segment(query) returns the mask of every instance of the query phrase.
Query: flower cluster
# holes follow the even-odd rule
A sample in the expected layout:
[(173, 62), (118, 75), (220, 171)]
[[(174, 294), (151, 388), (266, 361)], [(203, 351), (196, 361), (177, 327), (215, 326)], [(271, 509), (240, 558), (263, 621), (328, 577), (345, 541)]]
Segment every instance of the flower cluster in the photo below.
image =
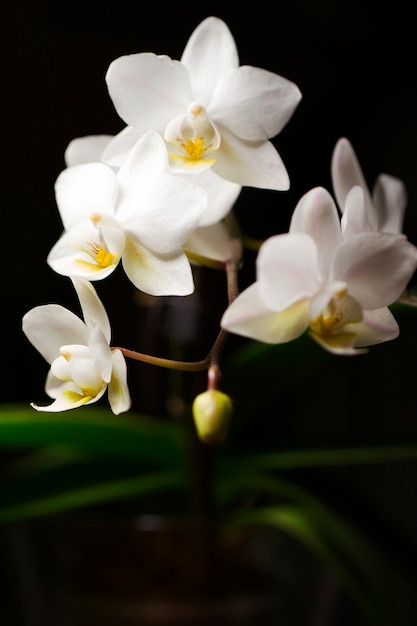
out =
[[(330, 162), (334, 194), (319, 186), (301, 197), (292, 216), (288, 233), (275, 234), (261, 245), (256, 263), (257, 281), (239, 294), (236, 276), (241, 260), (243, 238), (233, 217), (233, 206), (244, 186), (285, 192), (290, 186), (287, 170), (271, 139), (277, 136), (293, 115), (302, 97), (298, 87), (284, 77), (260, 68), (240, 65), (235, 40), (224, 21), (209, 16), (193, 31), (180, 60), (147, 52), (122, 56), (111, 63), (105, 76), (109, 95), (125, 126), (117, 136), (93, 135), (72, 139), (65, 152), (65, 167), (55, 183), (56, 201), (65, 230), (48, 255), (48, 264), (56, 272), (71, 279), (80, 302), (84, 320), (59, 305), (38, 306), (23, 317), (23, 332), (51, 366), (46, 380), (46, 392), (54, 401), (48, 406), (32, 405), (39, 411), (62, 411), (98, 401), (107, 390), (111, 409), (116, 415), (131, 408), (127, 379), (126, 357), (177, 369), (208, 370), (208, 395), (195, 402), (196, 422), (201, 432), (207, 432), (200, 419), (205, 413), (216, 423), (218, 409), (230, 419), (230, 401), (218, 388), (221, 349), (226, 335), (232, 333), (271, 344), (291, 341), (307, 331), (322, 347), (336, 354), (358, 354), (371, 345), (394, 339), (399, 333), (398, 325), (388, 307), (400, 298), (417, 268), (417, 250), (401, 231), (407, 195), (402, 181), (382, 173), (371, 194), (353, 147), (345, 137), (337, 142)], [(186, 296), (194, 292), (193, 263), (224, 268), (229, 280), (229, 304), (222, 317), (218, 336), (207, 358), (197, 363), (173, 362), (111, 346), (110, 322), (92, 282), (106, 279), (120, 263), (134, 288), (153, 296)], [(225, 425), (220, 423), (221, 438), (209, 429), (208, 441), (223, 439)]]

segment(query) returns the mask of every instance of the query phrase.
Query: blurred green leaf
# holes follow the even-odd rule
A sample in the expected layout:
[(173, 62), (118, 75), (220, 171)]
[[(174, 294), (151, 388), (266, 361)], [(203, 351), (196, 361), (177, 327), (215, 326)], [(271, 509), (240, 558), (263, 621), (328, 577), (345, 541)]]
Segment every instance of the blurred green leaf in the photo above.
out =
[(228, 471), (227, 466), (229, 462), (235, 465), (241, 464), (245, 467), (252, 467), (258, 469), (270, 471), (307, 468), (312, 467), (339, 466), (393, 462), (399, 462), (417, 458), (417, 443), (408, 443), (395, 445), (373, 446), (337, 447), (294, 450), (283, 450), (271, 453), (236, 455), (236, 457), (222, 460), (225, 465), (224, 472)]
[(96, 455), (116, 459), (134, 459), (160, 467), (182, 466), (184, 462), (184, 434), (180, 424), (168, 420), (156, 419), (132, 413), (121, 416), (115, 416), (108, 410), (98, 407), (88, 407), (58, 414), (53, 414), (38, 412), (28, 406), (14, 405), (1, 405), (0, 410), (0, 448), (42, 448), (60, 445), (73, 448)]
[[(109, 464), (105, 461), (72, 463), (55, 467), (52, 471), (30, 475), (20, 479), (0, 484), (0, 525), (58, 513), (60, 512), (129, 499), (134, 499), (138, 502), (143, 498), (151, 496), (164, 499), (167, 493), (184, 492), (187, 478), (182, 472), (171, 469), (134, 473), (134, 468), (128, 463), (115, 463)], [(134, 511), (137, 505), (133, 505)]]
[[(334, 512), (326, 508), (309, 494), (291, 482), (266, 476), (259, 475), (255, 477), (242, 476), (241, 489), (249, 490), (251, 485), (258, 495), (263, 491), (272, 498), (269, 504), (243, 509), (232, 516), (232, 524), (239, 526), (253, 525), (273, 527), (291, 536), (312, 552), (338, 579), (372, 621), (371, 623), (380, 626), (402, 626), (408, 623), (408, 618), (401, 608), (400, 590), (391, 576), (390, 565), (371, 542)], [(234, 489), (238, 488), (239, 481), (235, 481)], [(222, 487), (229, 490), (231, 485)]]

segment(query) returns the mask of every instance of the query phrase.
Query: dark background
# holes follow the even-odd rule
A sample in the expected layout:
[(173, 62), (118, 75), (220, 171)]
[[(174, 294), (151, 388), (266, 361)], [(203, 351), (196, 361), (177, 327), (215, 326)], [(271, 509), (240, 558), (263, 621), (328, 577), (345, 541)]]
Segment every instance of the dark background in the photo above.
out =
[[(415, 68), (416, 41), (412, 3), (380, 1), (333, 2), (327, 0), (253, 5), (185, 3), (85, 3), (17, 2), (6, 4), (2, 11), (2, 52), (1, 145), (2, 158), (0, 196), (2, 205), (1, 346), (0, 402), (41, 401), (47, 366), (21, 333), (21, 317), (29, 308), (54, 301), (74, 309), (77, 305), (70, 283), (46, 266), (46, 256), (62, 230), (54, 198), (53, 183), (64, 166), (63, 153), (70, 139), (87, 134), (116, 133), (125, 125), (117, 116), (103, 81), (109, 63), (122, 54), (149, 51), (179, 58), (191, 31), (210, 13), (224, 19), (235, 37), (242, 64), (256, 65), (280, 74), (297, 83), (304, 97), (290, 122), (274, 141), (290, 173), (291, 190), (283, 193), (244, 189), (235, 208), (245, 230), (254, 237), (264, 237), (287, 229), (291, 212), (301, 195), (318, 184), (330, 188), (330, 156), (337, 139), (344, 135), (352, 141), (370, 186), (382, 171), (399, 177), (406, 183), (409, 199), (404, 232), (417, 245), (417, 142)], [(417, 440), (416, 381), (417, 318), (407, 315), (401, 321), (401, 337), (391, 344), (375, 347), (369, 356), (350, 359), (328, 357), (293, 399), (294, 405), (279, 423), (263, 423), (265, 437), (279, 437), (279, 444), (291, 446), (327, 443), (373, 443), (409, 442)], [(332, 495), (333, 502), (387, 544), (413, 574), (417, 546), (416, 463), (408, 463), (356, 469), (330, 477), (314, 473), (305, 481), (320, 495)], [(101, 289), (113, 321), (115, 342), (134, 347), (129, 331), (133, 310), (133, 296), (119, 272), (119, 282)], [(128, 297), (121, 306), (120, 293)]]

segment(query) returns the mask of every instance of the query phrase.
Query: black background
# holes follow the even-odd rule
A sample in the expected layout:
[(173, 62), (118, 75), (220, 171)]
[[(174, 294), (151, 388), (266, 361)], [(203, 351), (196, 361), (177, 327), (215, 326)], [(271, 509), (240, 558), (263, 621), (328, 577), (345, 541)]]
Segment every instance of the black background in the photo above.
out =
[[(125, 53), (150, 51), (179, 58), (191, 31), (209, 14), (224, 18), (236, 39), (241, 64), (255, 65), (278, 73), (297, 83), (304, 97), (290, 122), (274, 141), (290, 173), (291, 190), (283, 193), (244, 189), (237, 203), (237, 213), (247, 233), (259, 238), (287, 229), (291, 212), (301, 195), (318, 184), (330, 188), (330, 156), (338, 137), (345, 136), (352, 141), (370, 186), (381, 171), (400, 177), (406, 184), (409, 199), (404, 232), (417, 245), (417, 107), (415, 59), (416, 43), (411, 3), (377, 1), (334, 2), (321, 0), (250, 5), (192, 3), (54, 3), (42, 1), (8, 3), (2, 11), (1, 130), (1, 275), (1, 353), (0, 402), (41, 400), (47, 367), (21, 333), (21, 316), (37, 304), (56, 302), (75, 308), (74, 292), (65, 278), (55, 275), (46, 264), (46, 256), (62, 230), (54, 198), (53, 183), (64, 166), (63, 153), (70, 139), (87, 134), (117, 133), (124, 125), (115, 112), (103, 80), (110, 61)], [(417, 440), (416, 381), (417, 319), (406, 319), (399, 339), (389, 345), (377, 346), (365, 361), (330, 358), (325, 369), (302, 390), (297, 422), (279, 432), (289, 445), (334, 441), (389, 443)], [(356, 470), (340, 477), (359, 508), (347, 511), (383, 540), (396, 542), (394, 548), (412, 571), (417, 546), (416, 465), (412, 463)], [(130, 341), (128, 330), (132, 314), (111, 287), (103, 286), (103, 296), (113, 318), (124, 323), (114, 327), (116, 341)], [(329, 488), (317, 477), (311, 485), (319, 494)], [(342, 491), (335, 489), (335, 500), (342, 510), (346, 505)], [(346, 394), (354, 400), (348, 412)]]

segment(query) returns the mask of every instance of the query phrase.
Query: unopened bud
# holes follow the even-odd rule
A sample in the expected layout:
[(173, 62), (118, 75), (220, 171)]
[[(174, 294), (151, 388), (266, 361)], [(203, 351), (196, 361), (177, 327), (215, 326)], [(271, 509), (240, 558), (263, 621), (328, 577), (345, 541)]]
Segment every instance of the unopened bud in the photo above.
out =
[(192, 410), (197, 433), (201, 441), (208, 444), (215, 444), (222, 443), (226, 438), (228, 433), (233, 411), (233, 404), (231, 398), (221, 391), (210, 389), (198, 395), (194, 400)]

